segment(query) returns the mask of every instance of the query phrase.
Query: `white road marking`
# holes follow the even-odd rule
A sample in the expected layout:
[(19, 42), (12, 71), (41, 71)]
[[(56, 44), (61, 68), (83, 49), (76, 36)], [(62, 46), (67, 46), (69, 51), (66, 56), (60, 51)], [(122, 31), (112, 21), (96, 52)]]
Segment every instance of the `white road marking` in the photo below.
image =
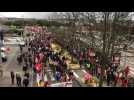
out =
[(134, 75), (134, 72), (133, 71), (129, 71), (131, 72), (129, 73)]
[(78, 78), (80, 77), (76, 74), (77, 73), (73, 71), (73, 73), (77, 79)]
[(66, 73), (67, 79), (69, 79), (69, 77)]
[(130, 67), (130, 70), (134, 71), (134, 68)]
[(88, 73), (84, 70), (81, 70), (85, 73)]

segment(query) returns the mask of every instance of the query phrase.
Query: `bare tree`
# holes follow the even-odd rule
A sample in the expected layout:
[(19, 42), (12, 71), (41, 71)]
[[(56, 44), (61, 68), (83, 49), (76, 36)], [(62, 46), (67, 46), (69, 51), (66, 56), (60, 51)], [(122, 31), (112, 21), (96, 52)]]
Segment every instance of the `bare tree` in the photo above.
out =
[[(128, 15), (131, 13), (129, 12), (61, 12), (60, 14), (60, 18), (64, 19), (65, 22), (69, 24), (68, 28), (63, 36), (67, 42), (68, 39), (68, 43), (65, 44), (67, 44), (69, 43), (71, 48), (72, 47), (78, 45), (78, 44), (75, 39), (75, 34), (79, 27), (77, 26), (86, 25), (88, 28), (88, 37), (86, 38), (90, 38), (91, 45), (90, 46), (99, 50), (100, 50), (101, 53), (100, 57), (102, 69), (100, 81), (100, 86), (102, 86), (103, 82), (103, 75), (105, 67), (107, 67), (107, 65), (109, 58), (111, 58), (113, 54), (115, 51), (115, 46), (119, 40), (117, 38), (122, 36), (118, 33), (122, 33), (125, 25), (127, 31), (128, 25), (128, 24), (123, 25), (128, 19), (128, 17), (130, 17), (129, 19), (131, 19), (131, 16)], [(97, 39), (95, 38), (96, 36), (93, 31), (97, 29), (99, 29), (99, 30), (96, 31), (100, 31), (101, 34), (99, 38), (100, 40), (100, 44), (101, 44), (102, 41), (102, 48), (101, 50), (101, 45), (98, 45), (97, 44)], [(100, 27), (100, 29), (98, 28), (97, 27), (98, 23)], [(63, 39), (62, 37), (61, 39)]]
[(115, 12), (102, 12), (103, 23), (104, 27), (103, 27), (104, 29), (102, 37), (103, 37), (102, 39), (103, 43), (102, 54), (102, 59), (101, 61), (102, 65), (102, 69), (100, 82), (100, 86), (102, 86), (103, 82), (103, 77), (104, 69), (107, 65), (107, 62), (106, 62), (108, 58), (109, 56), (110, 58), (113, 54), (115, 50), (114, 45), (115, 47), (115, 43), (117, 40), (118, 35), (119, 37), (118, 31), (119, 33), (119, 27), (118, 27), (120, 19), (121, 20), (125, 20), (123, 19), (127, 17), (129, 13)]

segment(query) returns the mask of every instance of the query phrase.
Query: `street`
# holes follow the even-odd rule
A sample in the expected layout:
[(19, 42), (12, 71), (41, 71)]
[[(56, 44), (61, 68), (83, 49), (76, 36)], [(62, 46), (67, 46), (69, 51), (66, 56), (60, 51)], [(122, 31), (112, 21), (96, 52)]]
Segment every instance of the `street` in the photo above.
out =
[[(17, 55), (19, 54), (20, 50), (18, 46), (13, 41), (9, 41), (9, 43), (5, 45), (5, 47), (9, 47), (10, 49), (9, 53), (7, 53), (7, 57), (8, 59), (6, 63), (1, 63), (2, 67), (3, 65), (4, 74), (2, 78), (0, 80), (0, 87), (16, 87), (17, 86), (16, 83), (16, 77), (15, 80), (15, 84), (13, 85), (11, 85), (11, 79), (10, 72), (13, 71), (16, 73), (17, 72), (19, 72), (21, 75), (22, 77), (24, 74), (24, 72), (22, 70), (23, 63), (22, 65), (18, 65), (17, 60)], [(31, 83), (32, 85), (32, 81), (31, 81), (29, 86), (32, 86)], [(23, 76), (22, 79), (23, 81)]]
[[(54, 14), (48, 16), (48, 18), (39, 19), (33, 18), (28, 18), (24, 17), (26, 13), (25, 12), (23, 18), (19, 18), (15, 17), (13, 18), (9, 18), (4, 15), (5, 20), (1, 18), (2, 22), (0, 25), (0, 77), (0, 87), (128, 87), (134, 85), (134, 27), (133, 12), (67, 12), (55, 13), (51, 12)], [(30, 11), (29, 14), (33, 14)]]

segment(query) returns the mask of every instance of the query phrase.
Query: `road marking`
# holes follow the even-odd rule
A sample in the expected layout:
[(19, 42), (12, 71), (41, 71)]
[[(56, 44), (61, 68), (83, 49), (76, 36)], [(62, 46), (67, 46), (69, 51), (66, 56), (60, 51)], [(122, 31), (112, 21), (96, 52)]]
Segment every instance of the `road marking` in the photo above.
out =
[(55, 79), (52, 73), (51, 76), (51, 80), (54, 81), (55, 81)]
[(76, 73), (77, 72), (72, 71), (76, 78), (80, 78), (79, 77)]
[(85, 73), (88, 73), (84, 70), (81, 70)]
[(134, 75), (134, 72), (133, 71), (129, 71), (131, 72), (129, 73)]
[(67, 79), (69, 79), (69, 77), (66, 73)]
[(134, 68), (130, 67), (130, 70), (133, 71), (134, 71)]

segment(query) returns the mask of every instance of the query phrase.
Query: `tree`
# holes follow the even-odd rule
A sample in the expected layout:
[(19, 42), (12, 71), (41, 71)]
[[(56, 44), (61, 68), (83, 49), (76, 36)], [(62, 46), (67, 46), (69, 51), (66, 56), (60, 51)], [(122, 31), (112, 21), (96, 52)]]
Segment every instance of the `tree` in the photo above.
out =
[(115, 50), (114, 45), (115, 47), (115, 42), (117, 41), (117, 37), (120, 35), (116, 33), (120, 32), (119, 31), (119, 29), (118, 25), (120, 21), (120, 20), (124, 20), (129, 14), (130, 13), (115, 12), (102, 12), (102, 17), (104, 28), (102, 38), (103, 43), (102, 54), (102, 61), (101, 59), (102, 65), (102, 69), (100, 82), (100, 86), (102, 86), (103, 82), (103, 78), (104, 68), (105, 66), (106, 68), (107, 64), (106, 62), (110, 55), (110, 59), (113, 54)]
[[(84, 25), (88, 27), (88, 34), (85, 38), (89, 39), (91, 43), (90, 47), (96, 48), (95, 49), (95, 50), (100, 52), (100, 60), (102, 68), (101, 76), (100, 81), (100, 86), (102, 86), (103, 82), (103, 73), (105, 68), (107, 67), (111, 60), (111, 58), (113, 54), (116, 50), (115, 45), (120, 45), (119, 39), (120, 41), (125, 35), (129, 33), (129, 27), (131, 24), (131, 19), (130, 12), (63, 12), (61, 13), (60, 14), (60, 18), (64, 19), (64, 20), (68, 26), (68, 29), (61, 35), (63, 36), (59, 36), (59, 40), (63, 42), (64, 44), (66, 40), (66, 44), (71, 44), (69, 45), (71, 48), (75, 48), (73, 46), (78, 49), (79, 45), (78, 41), (75, 40), (76, 36), (76, 34), (75, 34), (79, 27), (77, 26), (84, 26)], [(100, 35), (98, 35), (98, 40), (96, 37), (97, 35), (92, 31), (99, 31), (100, 33)], [(80, 35), (83, 36), (83, 35), (84, 34)], [(100, 41), (99, 42), (99, 43), (96, 42)], [(58, 35), (57, 33), (56, 35)], [(63, 39), (64, 37), (64, 41)]]

